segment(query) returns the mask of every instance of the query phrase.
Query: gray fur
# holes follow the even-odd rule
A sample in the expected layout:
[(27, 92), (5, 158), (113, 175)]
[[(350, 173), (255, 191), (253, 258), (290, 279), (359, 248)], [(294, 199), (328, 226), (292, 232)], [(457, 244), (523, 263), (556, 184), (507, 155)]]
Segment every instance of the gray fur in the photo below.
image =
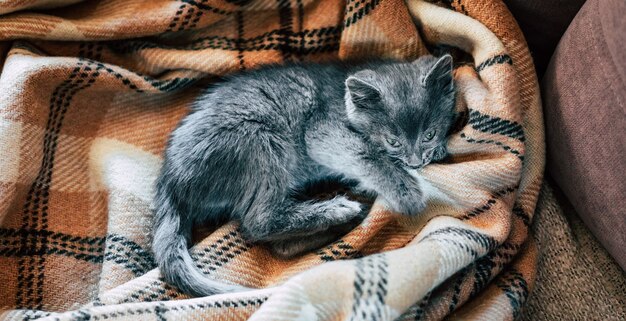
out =
[[(424, 209), (425, 201), (417, 181), (407, 170), (421, 167), (446, 156), (446, 135), (452, 124), (454, 112), (454, 88), (450, 55), (439, 58), (428, 56), (411, 63), (386, 61), (352, 66), (340, 64), (295, 64), (284, 66), (271, 66), (231, 76), (199, 97), (192, 111), (173, 132), (165, 153), (165, 160), (156, 188), (155, 208), (156, 214), (153, 250), (166, 281), (193, 295), (200, 296), (242, 290), (240, 286), (228, 285), (206, 278), (195, 267), (187, 250), (193, 225), (238, 220), (244, 237), (249, 241), (269, 243), (275, 254), (288, 257), (319, 247), (352, 229), (365, 212), (361, 204), (341, 196), (322, 201), (300, 200), (295, 197), (309, 182), (334, 177), (357, 182), (356, 190), (381, 196), (393, 210), (408, 215), (416, 215)], [(437, 130), (430, 141), (426, 141), (429, 130)]]

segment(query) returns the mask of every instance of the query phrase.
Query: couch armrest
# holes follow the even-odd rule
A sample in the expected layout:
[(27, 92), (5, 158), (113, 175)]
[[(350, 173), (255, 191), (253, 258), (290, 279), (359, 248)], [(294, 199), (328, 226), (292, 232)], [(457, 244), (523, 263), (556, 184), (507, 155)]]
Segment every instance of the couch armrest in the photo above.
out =
[(626, 2), (622, 0), (588, 0), (571, 24), (561, 40), (552, 58), (542, 82), (545, 114), (548, 158), (547, 169), (574, 206), (577, 212), (593, 233), (622, 267), (626, 269), (626, 21)]

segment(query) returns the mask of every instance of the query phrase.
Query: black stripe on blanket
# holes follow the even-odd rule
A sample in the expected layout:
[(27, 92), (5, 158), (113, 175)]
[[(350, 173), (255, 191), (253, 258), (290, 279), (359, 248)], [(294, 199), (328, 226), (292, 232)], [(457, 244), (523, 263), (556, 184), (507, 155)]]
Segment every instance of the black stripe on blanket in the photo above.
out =
[(484, 205), (475, 208), (469, 211), (464, 215), (458, 218), (462, 220), (467, 220), (477, 216), (487, 211), (503, 196), (511, 193), (517, 190), (518, 186), (514, 186), (512, 187), (508, 187), (504, 189), (492, 193), (491, 198), (486, 201)]
[(206, 0), (201, 1), (187, 0), (180, 0), (183, 2), (193, 6), (201, 10), (221, 15), (227, 15), (232, 13), (232, 12), (212, 6), (205, 4)]
[(488, 252), (496, 248), (497, 242), (494, 238), (488, 235), (475, 231), (463, 228), (455, 227), (447, 227), (432, 232), (423, 237), (420, 241), (437, 241), (454, 244), (460, 247), (477, 258), (478, 253), (474, 249), (470, 248), (468, 242), (463, 242), (460, 238), (478, 245), (483, 248), (483, 250)]
[(178, 304), (175, 306), (167, 306), (164, 304), (155, 304), (154, 306), (143, 308), (129, 308), (119, 311), (100, 313), (96, 310), (92, 309), (81, 309), (71, 313), (71, 318), (78, 320), (91, 320), (95, 321), (104, 320), (108, 320), (118, 318), (130, 319), (141, 318), (140, 316), (154, 314), (158, 317), (157, 313), (167, 319), (165, 313), (172, 311), (188, 311), (203, 310), (213, 308), (231, 307), (236, 308), (245, 308), (249, 306), (259, 306), (267, 300), (267, 297), (263, 296), (264, 297), (246, 299), (232, 300), (227, 300), (205, 303)]
[(198, 10), (196, 10), (195, 15), (191, 21), (191, 23), (187, 29), (192, 29), (196, 28), (197, 25), (203, 15), (204, 15), (205, 11), (200, 9)]
[(384, 254), (380, 254), (366, 257), (362, 259), (354, 261), (356, 269), (355, 273), (353, 302), (351, 320), (383, 320), (386, 315), (383, 309), (387, 292), (387, 279), (388, 275), (386, 258)]
[(427, 312), (427, 307), (430, 301), (432, 295), (432, 291), (429, 291), (420, 301), (413, 305), (405, 312), (399, 317), (395, 320), (409, 320), (418, 321), (423, 320)]
[(167, 284), (164, 280), (160, 279), (151, 283), (146, 287), (133, 292), (126, 298), (119, 303), (143, 302), (166, 301), (176, 299), (184, 295), (176, 288)]
[(40, 257), (46, 255), (56, 255), (70, 257), (79, 260), (94, 263), (102, 263), (103, 259), (103, 255), (100, 253), (93, 254), (89, 253), (79, 252), (57, 247), (53, 245), (51, 245), (44, 250), (22, 249), (17, 248), (1, 249), (0, 252), (0, 256), (7, 257)]
[(137, 276), (142, 275), (155, 268), (156, 264), (151, 253), (138, 244), (127, 238), (121, 235), (115, 234), (111, 234), (107, 236), (106, 244), (106, 249), (104, 257), (105, 261), (121, 265), (124, 268), (129, 270)]
[[(142, 78), (154, 88), (160, 91), (167, 92), (175, 91), (189, 86), (194, 83), (198, 79), (190, 78), (184, 78), (176, 77), (171, 79), (159, 80), (141, 74), (126, 70), (126, 72), (136, 75), (138, 77)], [(105, 72), (112, 75), (121, 82), (121, 84), (138, 93), (142, 93), (146, 91), (141, 89), (129, 78), (116, 71), (107, 65), (97, 61), (91, 60), (87, 60), (94, 65), (97, 72)]]
[[(1, 237), (0, 245), (9, 245), (18, 242), (17, 238), (22, 237), (26, 235), (32, 237), (47, 237), (53, 241), (50, 242), (58, 242), (62, 243), (62, 246), (67, 246), (71, 248), (75, 248), (79, 246), (83, 247), (88, 246), (88, 251), (98, 251), (102, 250), (105, 238), (99, 237), (85, 237), (56, 232), (27, 229), (0, 228), (0, 239)], [(16, 238), (14, 241), (10, 241), (11, 238)]]
[(201, 270), (208, 269), (209, 273), (215, 271), (239, 255), (249, 250), (250, 248), (239, 234), (233, 231), (234, 232), (230, 232), (202, 251), (192, 254), (192, 256), (196, 262), (196, 266)]
[(237, 26), (237, 36), (236, 47), (238, 52), (237, 57), (237, 58), (239, 62), (239, 67), (240, 71), (245, 69), (244, 56), (244, 51), (241, 46), (242, 40), (244, 36), (244, 25), (243, 12), (237, 12), (235, 16), (235, 18)]
[(523, 275), (514, 269), (506, 271), (496, 282), (496, 285), (503, 291), (509, 300), (513, 311), (513, 319), (517, 319), (520, 313), (521, 308), (528, 297), (529, 293), (529, 289), (527, 281), (523, 277)]
[(525, 141), (524, 131), (521, 125), (516, 122), (481, 113), (476, 110), (470, 110), (468, 124), (475, 129), (479, 131), (494, 134), (498, 134), (510, 137), (510, 138), (517, 139), (523, 142)]
[(167, 312), (167, 309), (163, 303), (162, 302), (158, 304), (157, 305), (154, 310), (155, 316), (156, 317), (158, 321), (165, 321), (167, 320), (163, 314), (163, 313)]
[(15, 310), (8, 312), (5, 316), (5, 320), (20, 320), (25, 321), (34, 320), (47, 317), (49, 316), (56, 315), (56, 313), (37, 310)]
[(381, 0), (369, 0), (371, 1), (357, 0), (359, 1), (352, 0), (347, 3), (347, 8), (344, 20), (344, 26), (345, 28), (349, 27), (357, 22), (369, 14), (380, 4)]
[(337, 260), (357, 258), (364, 256), (349, 244), (343, 240), (339, 240), (317, 251), (317, 255), (319, 256), (322, 261), (328, 262)]
[[(207, 12), (222, 15), (231, 14), (231, 12), (204, 4), (205, 1), (198, 3), (194, 1), (192, 2), (184, 2), (177, 10), (172, 18), (171, 22), (165, 32), (189, 30), (195, 28), (203, 15)], [(240, 11), (236, 11), (237, 14)]]
[(178, 10), (176, 11), (172, 20), (165, 32), (170, 32), (174, 30), (174, 29), (179, 23), (181, 19), (181, 17), (180, 17), (188, 6), (187, 4), (183, 3), (183, 4), (179, 6)]
[(292, 54), (294, 50), (292, 49), (290, 38), (293, 34), (293, 12), (291, 2), (291, 0), (278, 0), (279, 20), (280, 28), (279, 28), (277, 37), (279, 43), (278, 48), (281, 53), (283, 57), (283, 61), (291, 61)]
[(273, 30), (251, 38), (233, 38), (218, 36), (209, 36), (196, 39), (188, 44), (179, 46), (173, 46), (161, 44), (145, 40), (123, 41), (115, 41), (107, 42), (106, 45), (114, 52), (120, 54), (127, 54), (142, 50), (149, 49), (195, 50), (214, 49), (252, 52), (266, 50), (285, 50), (285, 44), (280, 41), (287, 41), (291, 53), (301, 55), (313, 53), (334, 51), (338, 50), (341, 34), (341, 26), (329, 26), (316, 29), (305, 30), (297, 32), (290, 32), (285, 39), (284, 31), (281, 37), (281, 30)]
[(38, 257), (46, 255), (56, 255), (70, 257), (79, 260), (94, 263), (102, 263), (103, 259), (102, 253), (95, 253), (95, 254), (76, 251), (70, 250), (50, 244), (45, 250), (37, 249), (21, 249), (17, 247), (11, 248), (6, 247), (2, 248), (0, 246), (0, 256), (5, 257)]
[(513, 258), (521, 246), (517, 244), (513, 244), (509, 242), (505, 242), (496, 249), (478, 260), (474, 264), (474, 281), (471, 294), (470, 296), (473, 297), (483, 290), (496, 274), (500, 272)]
[(512, 58), (507, 54), (501, 54), (490, 58), (481, 63), (476, 67), (476, 71), (479, 72), (491, 66), (501, 64), (507, 64), (512, 65), (513, 63)]
[[(42, 146), (43, 154), (42, 161), (36, 178), (30, 187), (25, 201), (23, 205), (23, 217), (21, 229), (26, 230), (38, 230), (40, 234), (22, 234), (19, 253), (26, 253), (18, 259), (18, 267), (16, 308), (28, 308), (41, 309), (43, 300), (44, 273), (46, 256), (52, 254), (71, 255), (72, 251), (55, 247), (47, 236), (48, 228), (48, 214), (50, 189), (59, 137), (65, 115), (70, 106), (74, 96), (80, 91), (92, 86), (99, 74), (84, 59), (79, 58), (75, 67), (65, 80), (56, 87), (50, 99), (49, 112)], [(76, 255), (82, 258), (88, 255)], [(83, 43), (80, 50), (84, 50)]]
[(246, 5), (252, 1), (253, 0), (224, 0), (227, 2), (238, 6), (242, 6)]
[(443, 6), (447, 8), (461, 13), (467, 16), (469, 16), (469, 14), (466, 9), (464, 5), (464, 4), (461, 3), (461, 0), (440, 0), (435, 2), (440, 2)]
[(493, 140), (477, 139), (472, 138), (468, 136), (464, 133), (460, 133), (460, 137), (469, 143), (480, 144), (492, 144), (498, 146), (504, 150), (514, 155), (520, 159), (522, 161), (524, 160), (524, 156), (520, 151), (516, 150), (505, 144), (501, 142)]
[(189, 7), (186, 11), (184, 16), (181, 21), (180, 25), (178, 26), (177, 31), (181, 31), (187, 29), (187, 28), (191, 23), (192, 19), (194, 15), (201, 14), (203, 11), (194, 7)]
[(523, 209), (519, 204), (515, 204), (512, 211), (514, 215), (521, 219), (523, 223), (526, 227), (529, 227), (531, 222), (531, 218)]
[(469, 268), (464, 268), (456, 274), (454, 284), (452, 288), (452, 296), (448, 308), (448, 315), (452, 313), (458, 306), (460, 299), (461, 294), (461, 290), (463, 283), (468, 279), (466, 278), (469, 273)]

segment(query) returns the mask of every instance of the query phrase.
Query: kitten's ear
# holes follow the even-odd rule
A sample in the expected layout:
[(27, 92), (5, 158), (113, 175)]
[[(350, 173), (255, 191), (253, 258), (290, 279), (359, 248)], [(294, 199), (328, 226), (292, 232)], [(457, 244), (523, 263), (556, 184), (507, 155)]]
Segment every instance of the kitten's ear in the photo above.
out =
[(422, 79), (422, 86), (427, 87), (433, 86), (438, 84), (442, 87), (453, 86), (453, 63), (451, 55), (447, 54), (438, 59), (432, 66)]
[(355, 106), (362, 107), (366, 107), (370, 103), (380, 99), (380, 90), (373, 84), (373, 77), (375, 76), (375, 72), (371, 70), (362, 70), (347, 78), (345, 82), (346, 88), (349, 95), (350, 99)]

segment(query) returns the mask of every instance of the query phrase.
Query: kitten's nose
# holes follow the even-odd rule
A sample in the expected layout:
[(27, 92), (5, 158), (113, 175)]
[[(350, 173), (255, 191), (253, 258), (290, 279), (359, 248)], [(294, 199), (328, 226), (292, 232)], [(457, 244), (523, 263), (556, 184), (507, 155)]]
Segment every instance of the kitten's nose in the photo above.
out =
[(417, 169), (421, 167), (422, 165), (421, 159), (415, 154), (413, 154), (406, 163), (407, 166), (413, 169)]

